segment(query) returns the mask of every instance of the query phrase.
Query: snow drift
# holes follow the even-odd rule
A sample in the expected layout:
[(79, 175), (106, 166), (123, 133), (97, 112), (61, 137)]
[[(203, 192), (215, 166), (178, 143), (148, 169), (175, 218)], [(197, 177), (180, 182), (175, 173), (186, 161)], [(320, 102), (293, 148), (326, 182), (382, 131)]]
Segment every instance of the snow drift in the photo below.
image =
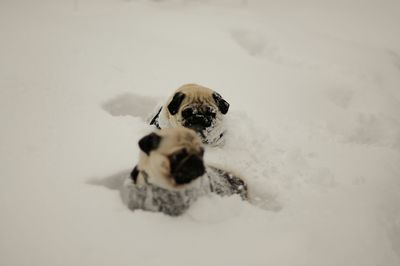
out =
[[(400, 264), (400, 71), (399, 3), (393, 1), (260, 1), (175, 0), (27, 1), (0, 2), (0, 116), (2, 122), (0, 164), (0, 265), (181, 265), (377, 265), (396, 266)], [(244, 202), (237, 198), (204, 197), (193, 205), (185, 215), (175, 218), (156, 213), (129, 210), (123, 205), (118, 191), (119, 177), (134, 166), (138, 155), (137, 140), (152, 129), (143, 120), (155, 105), (180, 85), (189, 82), (203, 84), (221, 93), (232, 104), (228, 119), (229, 131), (224, 149), (207, 150), (205, 159), (239, 172), (248, 179), (255, 204)]]

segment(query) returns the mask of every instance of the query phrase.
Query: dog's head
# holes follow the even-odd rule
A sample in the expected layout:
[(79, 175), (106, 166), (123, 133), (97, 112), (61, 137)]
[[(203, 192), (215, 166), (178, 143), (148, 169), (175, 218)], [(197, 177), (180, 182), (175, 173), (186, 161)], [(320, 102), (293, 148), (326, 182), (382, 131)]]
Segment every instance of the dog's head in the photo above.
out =
[(223, 116), (226, 115), (229, 109), (229, 103), (223, 99), (221, 95), (211, 89), (195, 84), (186, 84), (179, 88), (170, 98), (167, 103), (167, 116), (171, 125), (176, 127), (181, 126), (189, 128), (195, 131), (202, 139), (203, 143), (212, 144), (221, 138), (224, 130), (222, 124)]
[(139, 144), (141, 151), (138, 167), (140, 171), (145, 171), (149, 177), (149, 182), (161, 187), (168, 189), (178, 189), (189, 184), (196, 179), (205, 173), (205, 168), (203, 160), (204, 149), (200, 140), (193, 130), (180, 127), (181, 128), (170, 128), (164, 129), (151, 133), (140, 139)]

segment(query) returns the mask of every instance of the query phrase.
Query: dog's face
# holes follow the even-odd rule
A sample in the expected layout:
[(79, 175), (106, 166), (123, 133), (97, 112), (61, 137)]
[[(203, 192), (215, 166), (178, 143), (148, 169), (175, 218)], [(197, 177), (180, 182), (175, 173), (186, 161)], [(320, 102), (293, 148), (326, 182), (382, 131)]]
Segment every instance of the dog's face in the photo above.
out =
[(167, 104), (168, 119), (172, 126), (182, 126), (194, 130), (202, 139), (203, 143), (210, 144), (214, 144), (217, 140), (221, 138), (224, 130), (222, 127), (223, 116), (226, 115), (229, 109), (229, 103), (222, 98), (220, 94), (208, 88), (194, 84), (186, 84), (179, 88), (169, 100)]
[(201, 141), (197, 135), (190, 129), (182, 128), (167, 128), (150, 134), (144, 137), (139, 141), (139, 145), (141, 152), (138, 167), (140, 171), (144, 171), (148, 174), (150, 182), (160, 187), (168, 189), (178, 189), (181, 187), (189, 185), (193, 181), (205, 173), (205, 167), (203, 161), (203, 156), (204, 150)]

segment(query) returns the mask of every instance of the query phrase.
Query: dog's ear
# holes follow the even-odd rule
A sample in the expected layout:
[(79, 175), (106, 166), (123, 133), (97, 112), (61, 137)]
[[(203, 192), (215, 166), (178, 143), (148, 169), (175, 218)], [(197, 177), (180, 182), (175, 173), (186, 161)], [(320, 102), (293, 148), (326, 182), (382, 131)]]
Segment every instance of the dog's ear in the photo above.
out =
[(216, 92), (215, 91), (212, 95), (212, 96), (216, 103), (218, 107), (218, 108), (222, 114), (226, 114), (228, 111), (230, 106), (228, 102), (224, 100), (220, 94)]
[(185, 94), (181, 93), (182, 92), (178, 92), (174, 94), (173, 98), (169, 104), (168, 107), (169, 112), (173, 115), (175, 115), (178, 111), (181, 104), (185, 97)]
[(130, 175), (131, 178), (134, 184), (135, 183), (136, 185), (138, 175), (139, 173), (138, 167), (136, 166), (135, 166)]
[(147, 154), (148, 155), (152, 150), (157, 149), (160, 143), (161, 139), (161, 137), (155, 133), (150, 133), (152, 134), (147, 135), (141, 139), (140, 139), (138, 144), (141, 150)]

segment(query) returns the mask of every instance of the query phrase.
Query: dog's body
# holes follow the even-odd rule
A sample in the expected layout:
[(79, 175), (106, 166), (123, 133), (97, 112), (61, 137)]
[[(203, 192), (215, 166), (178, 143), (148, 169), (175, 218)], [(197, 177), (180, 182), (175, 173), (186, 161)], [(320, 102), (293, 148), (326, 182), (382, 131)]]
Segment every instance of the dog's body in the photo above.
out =
[(206, 174), (210, 182), (210, 187), (211, 191), (219, 195), (224, 196), (230, 196), (236, 194), (240, 196), (244, 200), (248, 200), (248, 191), (247, 184), (243, 180), (243, 179), (227, 171), (217, 167), (213, 166), (206, 166)]
[(208, 88), (195, 84), (186, 84), (177, 89), (173, 95), (168, 100), (166, 104), (161, 107), (156, 115), (152, 118), (150, 123), (160, 129), (165, 128), (186, 127), (194, 130), (201, 137), (203, 144), (219, 145), (223, 142), (223, 138), (225, 131), (223, 120), (229, 109), (229, 103), (224, 100), (218, 93)]
[(124, 188), (124, 200), (131, 210), (142, 209), (150, 211), (157, 211), (174, 216), (182, 214), (194, 202), (201, 196), (208, 194), (211, 192), (224, 196), (235, 194), (239, 194), (243, 199), (247, 199), (247, 188), (245, 182), (240, 178), (218, 168), (204, 165), (203, 158), (203, 149), (200, 138), (192, 130), (181, 127), (182, 128), (164, 129), (150, 134), (146, 136), (139, 141), (139, 146), (141, 150), (139, 162), (132, 172), (130, 178), (125, 181)]
[(124, 186), (126, 192), (125, 200), (128, 206), (132, 210), (139, 209), (156, 212), (162, 212), (168, 215), (177, 216), (183, 213), (200, 197), (207, 194), (210, 190), (209, 180), (204, 176), (200, 177), (196, 180), (190, 186), (179, 189), (172, 190), (161, 187), (151, 183), (148, 181), (149, 177), (147, 174), (142, 172), (138, 174), (138, 179), (144, 181), (144, 184), (135, 184), (132, 180), (132, 176), (126, 179)]

